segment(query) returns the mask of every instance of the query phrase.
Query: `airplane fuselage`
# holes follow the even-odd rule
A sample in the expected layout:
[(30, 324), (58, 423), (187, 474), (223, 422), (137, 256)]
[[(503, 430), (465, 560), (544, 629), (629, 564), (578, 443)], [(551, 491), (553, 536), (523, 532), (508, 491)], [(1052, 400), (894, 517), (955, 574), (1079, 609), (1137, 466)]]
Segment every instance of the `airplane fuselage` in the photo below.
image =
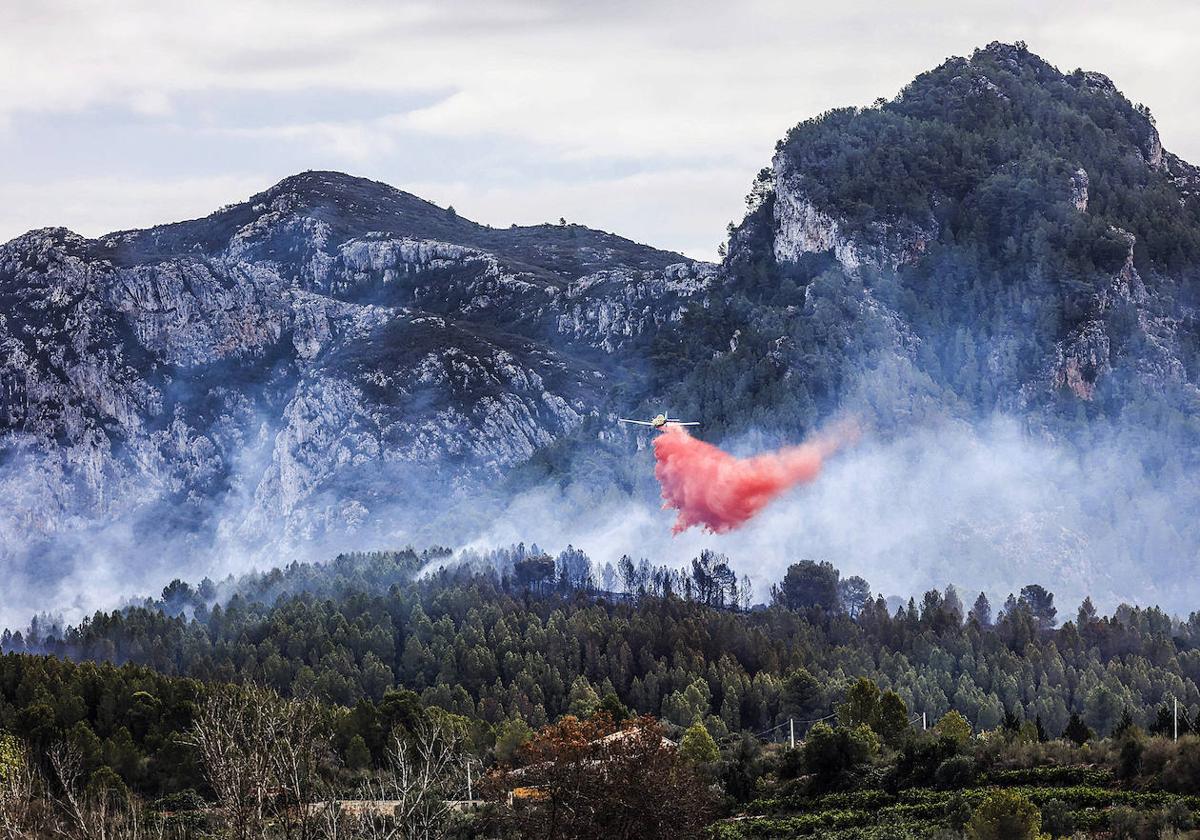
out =
[(671, 426), (696, 426), (700, 423), (693, 421), (683, 421), (671, 418), (668, 413), (662, 413), (649, 420), (642, 420), (623, 418), (617, 418), (620, 423), (629, 424), (653, 428), (658, 431), (662, 431)]

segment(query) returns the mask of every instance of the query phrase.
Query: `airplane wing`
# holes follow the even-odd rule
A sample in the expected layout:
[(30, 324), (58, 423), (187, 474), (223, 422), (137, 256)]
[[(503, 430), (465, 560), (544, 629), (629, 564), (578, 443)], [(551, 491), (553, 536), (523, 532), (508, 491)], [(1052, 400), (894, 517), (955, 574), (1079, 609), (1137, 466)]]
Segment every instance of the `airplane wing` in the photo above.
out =
[(619, 422), (652, 427), (654, 425), (651, 423), (646, 421), (618, 418)]
[(687, 421), (689, 422), (671, 420), (667, 422), (669, 425), (690, 426), (697, 426), (701, 424), (696, 421)]

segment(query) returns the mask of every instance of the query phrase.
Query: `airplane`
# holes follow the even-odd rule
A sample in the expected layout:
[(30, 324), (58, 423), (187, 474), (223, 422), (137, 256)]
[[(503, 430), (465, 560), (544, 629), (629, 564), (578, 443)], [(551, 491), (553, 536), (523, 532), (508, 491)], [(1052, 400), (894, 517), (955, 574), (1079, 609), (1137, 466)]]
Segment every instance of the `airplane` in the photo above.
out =
[(701, 423), (694, 421), (683, 421), (670, 418), (668, 413), (662, 413), (648, 421), (618, 418), (619, 422), (650, 427), (659, 430), (663, 430), (667, 425), (678, 426), (697, 426)]

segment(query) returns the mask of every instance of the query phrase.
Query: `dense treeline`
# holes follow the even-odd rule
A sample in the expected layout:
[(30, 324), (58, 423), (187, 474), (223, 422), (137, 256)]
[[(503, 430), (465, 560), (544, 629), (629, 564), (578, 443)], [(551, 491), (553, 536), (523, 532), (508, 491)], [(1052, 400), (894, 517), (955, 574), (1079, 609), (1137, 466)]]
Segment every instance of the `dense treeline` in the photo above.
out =
[(0, 732), (16, 733), (38, 755), (45, 756), (54, 745), (65, 741), (79, 750), (88, 774), (106, 766), (128, 785), (155, 793), (201, 787), (200, 774), (191, 753), (180, 743), (179, 736), (191, 725), (197, 705), (205, 697), (207, 689), (196, 680), (165, 676), (140, 666), (69, 662), (51, 657), (8, 654), (0, 657)]
[[(49, 652), (68, 659), (147, 665), (164, 674), (217, 682), (255, 681), (289, 696), (314, 696), (333, 705), (379, 704), (396, 687), (413, 691), (423, 703), (497, 727), (518, 719), (536, 728), (569, 712), (587, 712), (608, 697), (635, 712), (656, 715), (682, 727), (705, 718), (715, 734), (765, 730), (791, 717), (810, 720), (828, 713), (854, 679), (865, 675), (898, 694), (909, 709), (935, 719), (954, 708), (979, 729), (995, 729), (1007, 715), (1040, 723), (1057, 736), (1075, 712), (1097, 733), (1110, 733), (1127, 709), (1144, 726), (1163, 702), (1177, 697), (1191, 721), (1200, 710), (1200, 615), (1180, 623), (1156, 608), (1120, 607), (1112, 617), (1100, 617), (1087, 601), (1059, 628), (1052, 594), (1032, 584), (995, 612), (981, 595), (968, 610), (954, 590), (929, 593), (892, 613), (861, 578), (842, 579), (829, 564), (798, 563), (771, 592), (771, 605), (747, 610), (739, 592), (747, 589), (720, 556), (704, 553), (686, 574), (623, 559), (621, 571), (596, 572), (584, 553), (571, 549), (552, 559), (519, 546), (385, 588), (349, 585), (381, 572), (389, 581), (428, 562), (415, 552), (345, 556), (328, 567), (295, 565), (282, 572), (251, 578), (225, 602), (209, 604), (189, 587), (174, 583), (161, 601), (95, 615), (75, 628), (3, 636), (4, 651)], [(13, 686), (2, 701), (20, 712), (35, 701)], [(598, 588), (606, 578), (618, 591)]]
[[(41, 620), (24, 633), (4, 633), (0, 665), (0, 753), (20, 743), (50, 780), (68, 755), (77, 783), (42, 783), (53, 813), (69, 813), (53, 791), (132, 791), (160, 814), (195, 811), (206, 800), (263, 826), (308, 816), (285, 803), (364, 796), (386, 801), (412, 751), (441, 745), (449, 769), (425, 797), (426, 805), (461, 796), (466, 767), (498, 768), (490, 789), (498, 805), (548, 771), (547, 754), (568, 780), (595, 763), (596, 750), (620, 760), (617, 746), (672, 737), (679, 753), (662, 752), (655, 785), (687, 784), (709, 814), (746, 812), (754, 818), (721, 825), (728, 837), (812, 834), (852, 837), (925, 837), (934, 829), (970, 833), (1009, 787), (1032, 818), (1092, 829), (1127, 824), (1134, 830), (1189, 825), (1198, 804), (1184, 795), (1199, 781), (1200, 614), (1181, 622), (1156, 609), (1122, 608), (1102, 618), (1087, 600), (1063, 623), (1052, 593), (1031, 583), (995, 610), (982, 593), (967, 607), (952, 586), (891, 610), (861, 577), (844, 578), (829, 563), (798, 562), (767, 592), (769, 603), (746, 608), (750, 585), (719, 555), (704, 551), (684, 572), (626, 558), (599, 568), (573, 547), (554, 556), (520, 544), (507, 550), (462, 555), (451, 565), (442, 549), (345, 555), (327, 565), (292, 564), (284, 569), (195, 587), (176, 581), (157, 598), (65, 628)], [(306, 732), (308, 774), (288, 788), (271, 749), (254, 761), (256, 745), (297, 742), (236, 732), (245, 719), (268, 731)], [(537, 798), (531, 804), (488, 810), (461, 824), (494, 836), (549, 817)], [(264, 774), (257, 788), (222, 789), (212, 763), (230, 760), (228, 748), (204, 741), (213, 734), (242, 739), (235, 757)], [(640, 713), (634, 734), (597, 743), (579, 733), (610, 732)], [(761, 744), (794, 731), (801, 741), (795, 751)], [(565, 800), (584, 795), (552, 774), (546, 780)], [(253, 809), (253, 791), (265, 786), (283, 793)], [(1044, 776), (1051, 765), (1068, 775)]]

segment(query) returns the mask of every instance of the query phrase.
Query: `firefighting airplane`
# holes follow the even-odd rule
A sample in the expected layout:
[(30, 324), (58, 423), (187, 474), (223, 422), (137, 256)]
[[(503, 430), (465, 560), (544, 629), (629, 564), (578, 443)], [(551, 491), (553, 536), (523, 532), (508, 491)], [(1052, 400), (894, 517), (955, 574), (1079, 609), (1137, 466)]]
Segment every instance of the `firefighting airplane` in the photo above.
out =
[(649, 427), (659, 430), (662, 430), (669, 425), (674, 426), (697, 426), (701, 423), (694, 421), (683, 421), (670, 418), (668, 413), (662, 413), (648, 421), (618, 418), (619, 422), (624, 423)]

